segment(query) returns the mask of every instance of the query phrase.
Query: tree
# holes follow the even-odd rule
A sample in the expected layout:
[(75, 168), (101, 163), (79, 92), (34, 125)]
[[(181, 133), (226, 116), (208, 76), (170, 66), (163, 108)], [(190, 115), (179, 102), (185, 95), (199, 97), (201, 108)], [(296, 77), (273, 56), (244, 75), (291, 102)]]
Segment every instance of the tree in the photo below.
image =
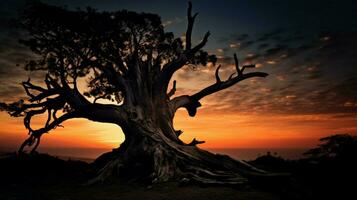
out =
[(318, 147), (311, 149), (304, 153), (305, 156), (309, 159), (317, 161), (336, 160), (341, 162), (342, 161), (352, 161), (354, 160), (352, 159), (356, 157), (357, 149), (357, 137), (347, 134), (337, 134), (321, 138), (319, 141), (322, 143), (318, 145)]
[[(29, 99), (9, 104), (4, 103), (0, 106), (14, 117), (24, 116), (24, 125), (29, 131), (29, 138), (20, 146), (20, 153), (28, 146), (33, 146), (32, 152), (38, 147), (42, 135), (61, 125), (64, 121), (75, 118), (83, 118), (98, 122), (113, 123), (121, 127), (125, 136), (125, 140), (118, 149), (100, 156), (94, 163), (98, 170), (98, 174), (91, 182), (104, 181), (113, 176), (125, 176), (129, 178), (148, 178), (154, 182), (176, 179), (197, 181), (202, 183), (233, 184), (246, 182), (248, 175), (264, 174), (264, 172), (241, 161), (234, 160), (227, 156), (218, 155), (199, 149), (196, 145), (204, 142), (194, 139), (187, 145), (178, 138), (182, 131), (174, 129), (173, 120), (176, 111), (180, 108), (185, 108), (191, 117), (195, 116), (202, 98), (232, 86), (239, 82), (252, 77), (267, 77), (266, 73), (258, 72), (244, 73), (245, 68), (251, 68), (255, 65), (240, 66), (236, 55), (234, 54), (236, 71), (226, 80), (222, 80), (219, 75), (220, 65), (216, 69), (215, 74), (216, 82), (192, 95), (183, 95), (172, 98), (176, 89), (176, 81), (173, 81), (173, 88), (168, 88), (173, 74), (186, 65), (204, 65), (216, 62), (217, 58), (203, 50), (211, 33), (206, 33), (198, 45), (193, 45), (191, 39), (192, 32), (197, 13), (192, 15), (192, 6), (189, 2), (187, 14), (188, 24), (184, 42), (181, 38), (175, 38), (172, 32), (165, 32), (159, 15), (126, 11), (108, 12), (99, 12), (92, 9), (72, 11), (38, 2), (31, 2), (23, 13), (19, 25), (28, 32), (29, 37), (20, 41), (32, 50), (38, 57), (25, 64), (26, 70), (42, 70), (46, 72), (43, 85), (34, 85), (30, 79), (22, 83)], [(33, 129), (31, 125), (31, 117), (48, 112), (48, 117), (41, 129)], [(88, 90), (82, 94), (77, 87), (78, 78), (87, 78)], [(111, 100), (114, 104), (101, 104), (96, 101), (102, 98)]]

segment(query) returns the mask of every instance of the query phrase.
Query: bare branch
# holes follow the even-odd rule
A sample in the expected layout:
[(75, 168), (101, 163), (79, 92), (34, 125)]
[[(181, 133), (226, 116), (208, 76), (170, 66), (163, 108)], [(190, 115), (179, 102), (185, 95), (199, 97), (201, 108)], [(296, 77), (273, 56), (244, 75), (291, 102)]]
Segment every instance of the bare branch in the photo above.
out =
[(221, 80), (219, 76), (219, 70), (221, 67), (221, 65), (220, 65), (216, 68), (215, 75), (216, 80), (217, 84), (219, 82), (221, 82)]
[[(243, 74), (245, 69), (248, 68), (255, 68), (255, 65), (254, 64), (246, 65), (242, 66), (241, 70), (239, 67), (239, 61), (236, 54), (234, 54), (235, 67), (238, 74), (238, 76), (244, 75)], [(231, 77), (233, 75), (232, 73)]]
[(188, 23), (186, 33), (186, 51), (176, 59), (171, 62), (166, 64), (163, 68), (162, 72), (160, 76), (161, 84), (163, 88), (163, 91), (166, 92), (169, 82), (174, 73), (181, 68), (191, 60), (194, 58), (195, 54), (199, 52), (206, 44), (210, 35), (209, 31), (205, 34), (201, 42), (192, 48), (192, 31), (195, 19), (199, 13), (195, 13), (192, 17), (192, 4), (193, 3), (189, 2), (189, 6), (187, 12), (187, 17)]
[[(29, 101), (32, 102), (36, 101), (40, 101), (45, 98), (53, 95), (60, 94), (61, 90), (60, 87), (57, 82), (53, 79), (47, 74), (45, 80), (45, 84), (46, 82), (47, 89), (35, 85), (30, 82), (30, 78), (25, 82), (22, 83), (23, 86), (27, 95), (30, 97)], [(36, 94), (32, 93), (32, 89), (40, 93)]]
[(219, 83), (216, 83), (207, 87), (203, 89), (197, 93), (191, 96), (192, 99), (197, 101), (206, 96), (219, 91), (227, 88), (239, 82), (248, 78), (257, 77), (265, 77), (269, 74), (261, 72), (251, 72), (253, 73), (244, 74), (240, 76), (237, 76), (235, 77)]
[(195, 139), (197, 138), (195, 138), (187, 145), (192, 146), (196, 146), (198, 144), (202, 144), (206, 142), (204, 141), (200, 141)]
[(174, 95), (176, 91), (176, 80), (173, 81), (173, 86), (169, 93), (168, 92), (168, 97), (170, 97)]
[(53, 129), (60, 126), (65, 121), (69, 119), (76, 118), (84, 118), (95, 121), (102, 122), (115, 123), (120, 124), (125, 119), (124, 113), (120, 106), (99, 104), (92, 104), (85, 106), (64, 114), (58, 118), (56, 116), (55, 118), (56, 108), (53, 112), (53, 118), (52, 123), (50, 115), (49, 115), (44, 127), (37, 129), (32, 129), (30, 125), (31, 123), (31, 118), (35, 115), (41, 114), (47, 111), (50, 113), (53, 108), (47, 101), (47, 104), (42, 108), (38, 110), (34, 110), (26, 111), (26, 115), (24, 119), (24, 123), (29, 132), (30, 137), (24, 141), (19, 150), (21, 153), (26, 146), (32, 146), (36, 142), (35, 146), (31, 151), (35, 151), (40, 142), (40, 138), (43, 134), (48, 132)]
[(235, 52), (234, 55), (235, 67), (239, 77), (240, 76), (242, 75), (242, 72), (239, 68), (239, 61)]
[(246, 65), (242, 66), (241, 73), (243, 73), (246, 68), (255, 68), (255, 65), (253, 64), (249, 65)]
[(232, 73), (229, 77), (228, 80), (232, 79), (233, 77), (236, 73)]
[(186, 109), (191, 117), (195, 116), (197, 111), (197, 108), (201, 106), (201, 103), (198, 101), (194, 101), (190, 96), (186, 95), (181, 95), (183, 96), (176, 97), (172, 99), (169, 103), (172, 115), (176, 112), (176, 110), (182, 107), (186, 108)]
[(183, 132), (182, 130), (176, 130), (175, 133), (178, 138)]
[(29, 77), (27, 81), (22, 83), (25, 88), (32, 89), (42, 92), (46, 90), (46, 89), (43, 88), (39, 86), (33, 85), (34, 84), (30, 83), (30, 79)]
[(107, 95), (108, 94), (105, 94), (95, 97), (95, 100), (94, 98), (93, 103), (96, 103), (97, 100), (105, 98)]
[(67, 113), (58, 118), (52, 122), (47, 126), (36, 130), (33, 130), (31, 134), (37, 137), (42, 135), (42, 134), (46, 133), (51, 130), (55, 128), (65, 121), (72, 118), (80, 117), (80, 112), (72, 111), (74, 112)]
[(204, 37), (200, 43), (198, 44), (188, 52), (188, 57), (190, 58), (201, 49), (205, 46), (207, 42), (210, 35), (210, 34), (209, 30), (204, 36)]
[(188, 5), (187, 16), (188, 24), (186, 34), (186, 50), (190, 50), (191, 48), (191, 40), (193, 27), (195, 19), (198, 14), (199, 13), (195, 13), (192, 17), (192, 4), (189, 0)]
[(46, 126), (42, 128), (35, 130), (29, 129), (29, 133), (30, 135), (28, 139), (26, 139), (20, 147), (19, 149), (19, 153), (22, 153), (25, 147), (28, 146), (32, 146), (34, 142), (35, 139), (36, 141), (36, 143), (34, 147), (31, 152), (34, 152), (38, 146), (40, 142), (40, 138), (42, 135), (42, 134), (46, 133), (51, 130), (55, 128), (65, 121), (72, 118), (79, 117), (79, 113), (77, 112), (70, 112), (72, 113), (67, 113), (63, 115)]
[(30, 79), (29, 77), (27, 81), (22, 82), (22, 86), (23, 86), (26, 93), (29, 97), (33, 98), (36, 96), (29, 91), (31, 90), (35, 90), (41, 92), (43, 92), (47, 90), (41, 87), (37, 86), (36, 86), (30, 83)]
[(190, 96), (184, 95), (177, 97), (171, 100), (169, 104), (171, 108), (172, 113), (175, 113), (177, 109), (182, 107), (186, 108), (190, 116), (195, 116), (198, 107), (202, 106), (199, 101), (204, 97), (217, 92), (225, 89), (232, 86), (241, 81), (249, 78), (258, 77), (265, 77), (269, 74), (262, 72), (254, 72), (243, 74), (245, 68), (252, 68), (256, 65), (249, 65), (243, 66), (241, 70), (239, 69), (237, 56), (234, 53), (234, 57), (236, 68), (238, 75), (234, 77), (235, 73), (231, 74), (227, 80), (223, 81), (220, 79), (219, 74), (220, 64), (216, 69), (215, 74), (216, 82), (213, 84)]
[[(76, 116), (76, 110), (81, 109), (82, 106), (88, 104), (87, 100), (76, 90), (69, 88), (65, 89), (57, 83), (57, 81), (47, 74), (45, 80), (47, 88), (48, 89), (32, 84), (29, 79), (22, 83), (27, 94), (30, 98), (28, 103), (26, 103), (22, 100), (11, 104), (1, 103), (0, 108), (2, 110), (8, 111), (11, 116), (17, 117), (24, 116), (23, 120), (25, 128), (29, 130), (30, 137), (21, 145), (20, 150), (22, 151), (25, 146), (31, 146), (36, 141), (33, 151), (35, 151), (40, 142), (40, 138), (42, 134), (47, 132), (50, 130), (55, 128), (60, 125), (63, 121)], [(35, 130), (31, 127), (31, 120), (33, 116), (44, 114), (47, 110), (47, 118), (42, 128)], [(64, 110), (66, 102), (73, 110), (58, 118), (56, 116), (57, 110)], [(57, 95), (51, 99), (50, 97), (54, 95)], [(38, 103), (32, 103), (36, 101)]]

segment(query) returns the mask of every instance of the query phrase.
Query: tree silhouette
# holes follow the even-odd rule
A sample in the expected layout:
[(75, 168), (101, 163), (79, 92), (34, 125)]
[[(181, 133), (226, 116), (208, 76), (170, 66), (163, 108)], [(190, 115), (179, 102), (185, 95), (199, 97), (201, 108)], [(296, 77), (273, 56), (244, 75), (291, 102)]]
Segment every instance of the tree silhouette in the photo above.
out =
[(352, 136), (348, 134), (337, 134), (326, 137), (320, 139), (321, 144), (318, 145), (318, 147), (311, 149), (304, 153), (305, 157), (306, 155), (308, 159), (316, 160), (317, 161), (332, 160), (336, 160), (340, 161), (343, 160), (348, 161), (352, 161), (354, 160), (352, 159), (356, 157), (357, 149), (357, 138), (356, 136)]
[[(192, 32), (197, 13), (192, 15), (192, 6), (189, 2), (187, 14), (188, 24), (184, 42), (181, 38), (175, 38), (172, 32), (165, 32), (159, 15), (126, 11), (108, 12), (99, 12), (92, 9), (72, 11), (38, 2), (31, 2), (24, 11), (19, 24), (28, 32), (29, 37), (21, 42), (32, 50), (38, 56), (26, 64), (26, 70), (42, 70), (46, 72), (43, 85), (35, 85), (29, 79), (22, 84), (29, 98), (10, 104), (1, 103), (2, 109), (8, 111), (12, 117), (24, 116), (24, 125), (29, 131), (29, 138), (20, 146), (20, 153), (28, 146), (33, 146), (32, 151), (36, 150), (43, 134), (61, 125), (64, 121), (75, 118), (83, 118), (98, 122), (113, 123), (121, 127), (126, 138), (119, 148), (103, 155), (94, 162), (99, 172), (92, 182), (104, 181), (113, 176), (122, 175), (132, 178), (138, 176), (147, 178), (155, 182), (175, 179), (196, 181), (202, 183), (233, 184), (246, 182), (246, 175), (261, 174), (265, 173), (243, 162), (232, 159), (227, 156), (216, 155), (200, 149), (196, 145), (204, 142), (194, 139), (187, 145), (178, 138), (182, 131), (174, 129), (173, 120), (176, 111), (180, 108), (185, 108), (190, 116), (195, 116), (202, 98), (232, 86), (243, 80), (254, 77), (266, 77), (266, 73), (258, 72), (244, 73), (245, 68), (251, 68), (255, 65), (240, 66), (236, 55), (234, 55), (236, 71), (226, 80), (222, 80), (219, 75), (220, 65), (216, 68), (215, 74), (216, 82), (194, 94), (172, 97), (176, 90), (176, 81), (173, 81), (173, 88), (168, 88), (173, 74), (186, 65), (204, 65), (216, 62), (216, 57), (202, 50), (208, 40), (210, 33), (206, 33), (198, 44), (194, 45), (191, 40)], [(41, 129), (34, 129), (31, 125), (31, 117), (47, 113), (48, 117)], [(82, 94), (78, 89), (77, 83), (80, 78), (86, 79), (88, 83), (86, 92)], [(98, 98), (111, 100), (114, 104), (105, 104), (97, 103)]]

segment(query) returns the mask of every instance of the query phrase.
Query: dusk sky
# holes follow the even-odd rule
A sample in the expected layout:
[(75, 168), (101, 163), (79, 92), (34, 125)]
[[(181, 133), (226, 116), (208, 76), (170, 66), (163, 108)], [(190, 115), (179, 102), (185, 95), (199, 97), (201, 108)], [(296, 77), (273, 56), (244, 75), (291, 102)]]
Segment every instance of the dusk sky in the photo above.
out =
[[(175, 116), (175, 128), (185, 131), (180, 138), (187, 142), (195, 138), (207, 141), (200, 147), (209, 148), (306, 148), (314, 146), (319, 138), (337, 133), (346, 133), (357, 134), (357, 4), (352, 1), (239, 1), (227, 0), (221, 1), (193, 0), (193, 10), (199, 13), (193, 33), (193, 42), (198, 43), (208, 29), (211, 34), (206, 50), (217, 55), (218, 61), (222, 66), (221, 71), (222, 77), (227, 78), (234, 70), (233, 53), (237, 53), (241, 62), (257, 65), (259, 71), (268, 72), (269, 76), (263, 79), (257, 78), (246, 80), (234, 86), (203, 99), (202, 106), (194, 118), (189, 117), (184, 109)], [(24, 62), (33, 56), (30, 50), (16, 42), (26, 34), (9, 25), (9, 20), (15, 17), (24, 5), (24, 1), (0, 0), (0, 102), (8, 102), (15, 101), (26, 96), (20, 83), (30, 76), (37, 83), (43, 82), (43, 73), (24, 71)], [(76, 119), (64, 123), (64, 128), (59, 127), (43, 136), (41, 147), (112, 148), (117, 147), (125, 138), (117, 125), (105, 124)], [(186, 17), (187, 1), (161, 1), (111, 0), (83, 1), (49, 0), (44, 2), (55, 5), (65, 6), (69, 9), (92, 7), (98, 10), (112, 11), (125, 9), (140, 12), (148, 12), (160, 15), (166, 31), (171, 31), (178, 37), (183, 36), (186, 30)], [(210, 65), (205, 67), (199, 66), (195, 68), (188, 66), (179, 71), (174, 78), (177, 82), (177, 95), (192, 94), (214, 82), (215, 66)], [(12, 118), (5, 112), (0, 112), (0, 147), (16, 149), (28, 135), (21, 118)], [(82, 80), (80, 90), (86, 91), (85, 82)], [(37, 123), (43, 123), (40, 118)]]

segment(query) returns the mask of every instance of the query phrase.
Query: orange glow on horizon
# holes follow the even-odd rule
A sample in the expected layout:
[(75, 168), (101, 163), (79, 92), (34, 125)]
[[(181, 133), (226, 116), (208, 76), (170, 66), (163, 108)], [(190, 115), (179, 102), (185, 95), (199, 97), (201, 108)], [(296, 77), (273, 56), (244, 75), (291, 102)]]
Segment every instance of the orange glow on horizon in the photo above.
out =
[[(199, 146), (203, 148), (311, 148), (317, 144), (319, 138), (338, 133), (344, 133), (357, 134), (357, 115), (335, 114), (314, 114), (306, 115), (293, 113), (293, 114), (258, 113), (254, 111), (247, 113), (243, 113), (231, 112), (229, 107), (223, 103), (219, 96), (215, 94), (202, 100), (202, 106), (198, 111), (196, 117), (189, 117), (185, 109), (180, 109), (176, 114), (174, 120), (174, 126), (176, 130), (182, 130), (183, 134), (179, 138), (188, 143), (194, 138), (207, 142)], [(65, 128), (59, 127), (51, 131), (47, 134), (43, 135), (40, 147), (53, 148), (98, 148), (109, 149), (116, 148), (126, 139), (123, 134), (121, 128), (114, 124), (109, 124), (94, 122), (83, 119), (72, 119), (63, 124)], [(16, 149), (28, 137), (27, 132), (23, 124), (23, 118), (13, 118), (4, 112), (0, 112), (0, 147), (10, 147)], [(213, 83), (212, 75), (213, 71), (192, 71), (192, 75), (195, 76), (199, 73), (202, 80), (184, 80), (176, 75), (175, 80), (179, 80), (180, 87), (175, 95), (191, 94)], [(35, 128), (40, 128), (43, 124), (46, 118), (46, 113), (42, 116), (34, 117), (31, 124)], [(275, 99), (270, 101), (279, 101), (283, 105), (293, 99), (298, 98), (294, 95), (287, 95), (279, 99)], [(82, 93), (86, 87), (84, 79), (77, 82)], [(270, 93), (271, 89), (267, 87), (260, 87), (259, 93)], [(255, 85), (256, 78), (246, 82), (246, 83)], [(181, 69), (180, 73), (184, 73)]]
[[(206, 144), (199, 145), (203, 148), (309, 148), (314, 146), (318, 143), (318, 139), (335, 133), (348, 133), (357, 134), (357, 128), (355, 125), (357, 121), (356, 117), (351, 117), (347, 119), (332, 115), (276, 115), (266, 116), (250, 114), (210, 113), (205, 109), (198, 112), (197, 116), (193, 118), (189, 117), (185, 110), (179, 110), (174, 120), (175, 128), (184, 130), (181, 139), (186, 142), (190, 142), (193, 138), (206, 141)], [(118, 125), (93, 122), (88, 120), (79, 119), (75, 119), (64, 122), (64, 128), (59, 127), (44, 135), (42, 140), (41, 147), (62, 148), (105, 148), (109, 149), (118, 147), (120, 143), (124, 141), (124, 135)], [(27, 136), (25, 128), (23, 126), (21, 118), (11, 118), (5, 113), (0, 113), (0, 147), (12, 147), (17, 148)]]

